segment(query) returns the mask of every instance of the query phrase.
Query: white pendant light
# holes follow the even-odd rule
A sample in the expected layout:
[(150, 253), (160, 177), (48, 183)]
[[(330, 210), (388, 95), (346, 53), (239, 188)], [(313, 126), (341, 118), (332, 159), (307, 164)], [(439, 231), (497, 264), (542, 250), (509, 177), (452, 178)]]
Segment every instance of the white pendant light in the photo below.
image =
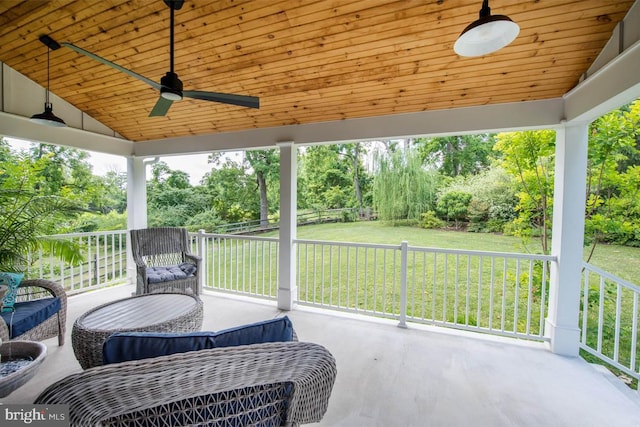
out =
[(65, 127), (66, 123), (60, 118), (55, 115), (52, 110), (52, 105), (49, 100), (49, 56), (50, 50), (56, 50), (61, 46), (47, 35), (44, 35), (39, 38), (41, 42), (47, 46), (47, 79), (46, 98), (43, 113), (35, 114), (29, 119), (33, 122), (44, 125), (58, 127)]
[(492, 15), (488, 4), (488, 0), (483, 0), (483, 4), (479, 14), (479, 19), (475, 21), (466, 27), (458, 38), (454, 45), (454, 50), (458, 55), (471, 57), (485, 55), (496, 51), (510, 44), (517, 36), (520, 30), (519, 26), (508, 17), (503, 15)]

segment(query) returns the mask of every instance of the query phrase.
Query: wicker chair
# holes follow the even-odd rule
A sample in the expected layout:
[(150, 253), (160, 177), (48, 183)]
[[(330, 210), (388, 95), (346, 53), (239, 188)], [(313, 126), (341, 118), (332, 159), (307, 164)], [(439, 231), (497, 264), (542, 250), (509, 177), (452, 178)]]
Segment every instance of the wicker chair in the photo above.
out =
[[(65, 342), (65, 338), (67, 307), (67, 296), (62, 286), (55, 282), (42, 279), (29, 279), (21, 281), (18, 290), (17, 301), (25, 301), (48, 297), (60, 297), (60, 308), (58, 312), (48, 318), (43, 322), (22, 334), (11, 340), (24, 340), (39, 341), (58, 336), (58, 345), (62, 346)], [(0, 338), (5, 342), (10, 340), (10, 332), (9, 327), (2, 317), (0, 317)]]
[[(200, 275), (201, 261), (200, 257), (191, 253), (189, 243), (188, 231), (184, 228), (168, 227), (159, 227), (155, 228), (130, 230), (132, 253), (137, 272), (137, 282), (136, 295), (158, 292), (173, 292), (192, 293), (199, 296), (201, 285), (199, 279)], [(149, 283), (148, 268), (174, 266), (182, 263), (188, 263), (194, 265), (196, 270), (194, 274), (182, 279), (153, 283)]]
[(48, 387), (36, 400), (35, 404), (68, 404), (70, 408), (70, 421), (72, 426), (130, 426), (187, 425), (228, 426), (232, 425), (291, 426), (320, 421), (326, 411), (336, 374), (335, 359), (327, 349), (317, 344), (293, 341), (211, 349), (101, 366), (71, 375)]

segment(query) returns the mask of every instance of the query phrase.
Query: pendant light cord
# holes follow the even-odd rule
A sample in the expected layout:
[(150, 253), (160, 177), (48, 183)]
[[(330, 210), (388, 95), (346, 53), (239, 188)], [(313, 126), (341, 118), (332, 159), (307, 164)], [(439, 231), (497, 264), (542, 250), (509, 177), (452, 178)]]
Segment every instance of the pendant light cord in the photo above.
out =
[(45, 101), (48, 106), (49, 103), (49, 98), (50, 78), (50, 56), (49, 58), (50, 52), (50, 50), (47, 46), (47, 84), (46, 97), (46, 101)]

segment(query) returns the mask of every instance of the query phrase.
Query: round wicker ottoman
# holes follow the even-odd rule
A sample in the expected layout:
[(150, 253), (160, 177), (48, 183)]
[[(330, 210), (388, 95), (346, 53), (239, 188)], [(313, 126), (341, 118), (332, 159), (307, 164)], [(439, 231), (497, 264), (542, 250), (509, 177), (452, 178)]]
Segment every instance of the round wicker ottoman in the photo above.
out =
[(102, 346), (107, 337), (117, 332), (143, 331), (148, 332), (193, 332), (201, 330), (203, 318), (203, 303), (196, 295), (167, 293), (136, 296), (115, 301), (99, 306), (85, 313), (75, 321), (72, 331), (72, 346), (76, 357), (83, 369), (103, 365)]

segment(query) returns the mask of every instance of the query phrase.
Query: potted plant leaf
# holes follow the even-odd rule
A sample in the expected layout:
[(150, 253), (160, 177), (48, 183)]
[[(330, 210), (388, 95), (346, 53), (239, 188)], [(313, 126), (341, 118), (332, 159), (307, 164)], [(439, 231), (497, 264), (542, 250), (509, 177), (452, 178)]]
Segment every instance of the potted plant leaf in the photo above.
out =
[(49, 237), (60, 231), (60, 226), (83, 210), (71, 200), (55, 195), (45, 194), (40, 189), (40, 177), (37, 172), (38, 163), (28, 158), (19, 156), (7, 161), (0, 161), (0, 284), (10, 284), (3, 301), (7, 303), (7, 298), (15, 298), (15, 291), (12, 295), (12, 284), (21, 280), (31, 262), (30, 255), (40, 251), (44, 254), (50, 255), (72, 265), (78, 263), (83, 259), (80, 246), (69, 239)]

